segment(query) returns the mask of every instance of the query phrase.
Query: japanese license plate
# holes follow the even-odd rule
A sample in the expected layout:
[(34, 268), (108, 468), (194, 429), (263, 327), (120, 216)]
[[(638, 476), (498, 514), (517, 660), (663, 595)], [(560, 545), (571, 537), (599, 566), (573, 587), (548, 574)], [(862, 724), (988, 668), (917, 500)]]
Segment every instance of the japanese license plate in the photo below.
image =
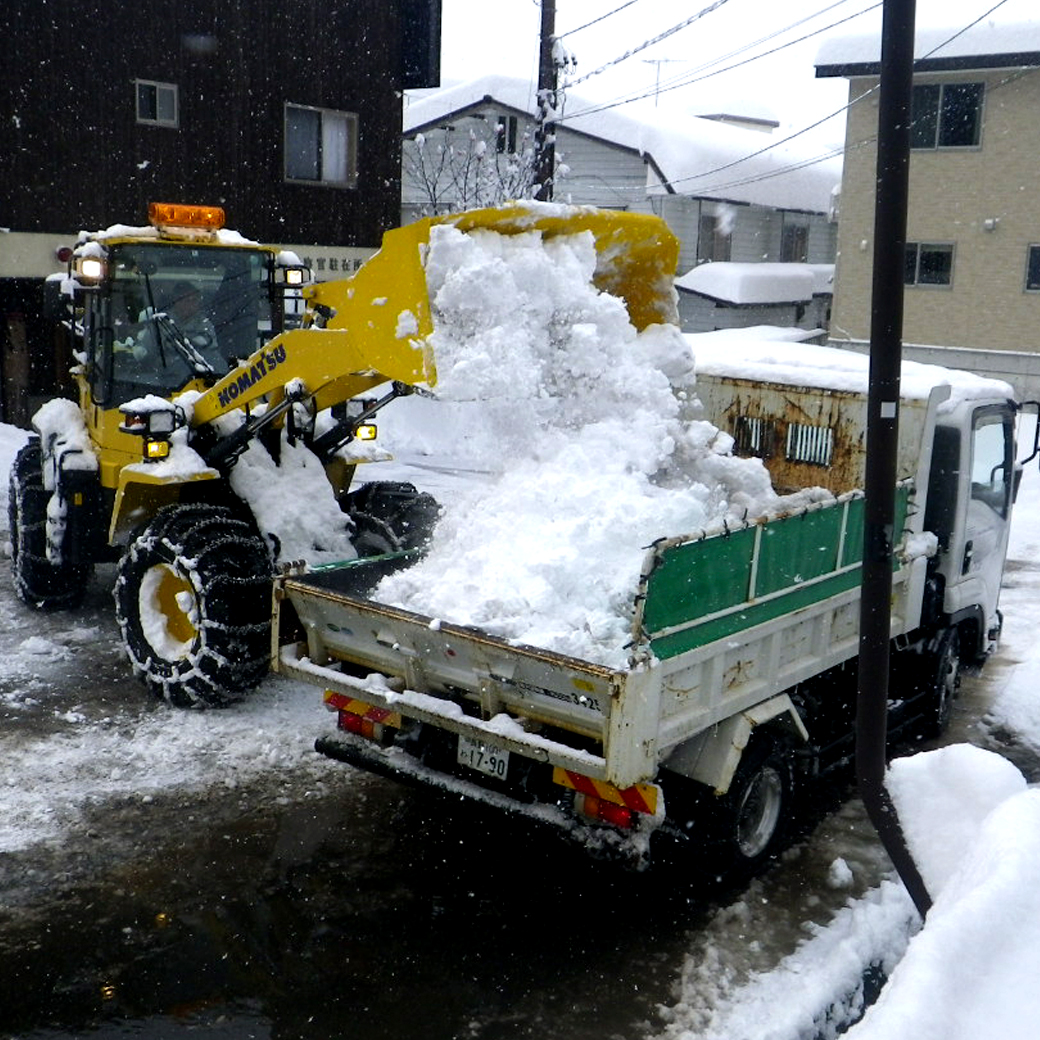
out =
[(463, 735), (458, 737), (457, 759), (459, 763), (496, 779), (505, 780), (508, 770), (509, 752), (501, 747), (483, 740), (479, 740)]

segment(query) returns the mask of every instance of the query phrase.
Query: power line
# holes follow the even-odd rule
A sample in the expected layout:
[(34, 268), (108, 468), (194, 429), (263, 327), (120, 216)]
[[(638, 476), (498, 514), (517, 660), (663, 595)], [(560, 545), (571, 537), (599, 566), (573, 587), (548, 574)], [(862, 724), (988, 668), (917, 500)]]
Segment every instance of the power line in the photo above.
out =
[(649, 39), (602, 66), (572, 81), (570, 86), (574, 86), (603, 72), (607, 69), (650, 47), (666, 39), (723, 6), (729, 0), (716, 0), (712, 4), (686, 19), (682, 22)]
[[(836, 116), (846, 112), (865, 98), (878, 91), (880, 83), (862, 93), (840, 108), (803, 128), (745, 156), (695, 175), (668, 182), (673, 185), (709, 177), (757, 157), (782, 145), (821, 125)], [(999, 1), (972, 21), (934, 47), (918, 60), (923, 60), (932, 56), (969, 30), (1005, 4), (1008, 0)], [(787, 167), (774, 171), (770, 171), (757, 175), (751, 175), (742, 181), (701, 189), (706, 192), (723, 190), (727, 188), (767, 179), (791, 171)], [(1016, 77), (1010, 77), (993, 89), (1005, 86)], [(819, 157), (815, 162), (824, 161), (828, 156)], [(813, 165), (812, 161), (804, 165)]]
[[(769, 50), (749, 57), (741, 61), (707, 73), (702, 76), (685, 74), (682, 80), (662, 87), (660, 92), (665, 92), (694, 84), (723, 73), (734, 70), (759, 59), (770, 56), (845, 23), (882, 6), (882, 0), (877, 0), (871, 5), (845, 17)], [(566, 118), (575, 118), (607, 110), (652, 96), (654, 92), (650, 91), (613, 101), (588, 107), (578, 112), (572, 113)], [(809, 17), (777, 31), (773, 36), (779, 35), (821, 14), (825, 13), (847, 0), (839, 0), (839, 4), (834, 4)], [(709, 62), (692, 71), (696, 73), (718, 62)], [(739, 48), (735, 53), (739, 53), (746, 48)], [(758, 43), (746, 45), (752, 48)], [(765, 40), (773, 37), (767, 36)]]
[[(782, 28), (773, 31), (749, 43), (742, 45), (727, 53), (705, 62), (695, 68), (689, 69), (665, 81), (666, 90), (687, 84), (688, 79), (699, 73), (779, 37), (785, 33), (846, 4), (850, 0), (837, 0), (826, 7), (811, 13)], [(740, 66), (734, 65), (720, 71), (726, 71)], [(830, 23), (827, 29), (842, 22)], [(774, 53), (776, 49), (767, 53)], [(790, 43), (800, 42), (796, 40)]]
[[(874, 134), (844, 148), (837, 148), (828, 153), (783, 167), (723, 183), (697, 189), (705, 194), (715, 194), (732, 188), (762, 181), (822, 162), (841, 154), (851, 152), (876, 142), (878, 136)], [(1008, 0), (1001, 0), (998, 4), (921, 57), (930, 57), (1005, 3)], [(1029, 74), (1033, 69), (1023, 68), (1014, 71), (992, 87), (987, 88), (988, 97)], [(761, 153), (761, 151), (721, 167), (688, 177), (669, 182), (671, 184), (679, 184), (691, 180), (698, 180), (736, 165)], [(862, 93), (839, 112), (850, 108), (879, 89), (878, 84)], [(790, 136), (795, 137), (820, 123), (816, 123)], [(790, 137), (776, 143), (783, 144)], [(835, 112), (820, 122), (839, 113)]]
[(614, 15), (640, 1), (638, 0), (627, 0), (627, 2), (622, 4), (613, 10), (606, 13), (595, 18), (581, 26), (563, 33), (557, 34), (556, 38), (561, 39), (567, 36), (575, 34)]

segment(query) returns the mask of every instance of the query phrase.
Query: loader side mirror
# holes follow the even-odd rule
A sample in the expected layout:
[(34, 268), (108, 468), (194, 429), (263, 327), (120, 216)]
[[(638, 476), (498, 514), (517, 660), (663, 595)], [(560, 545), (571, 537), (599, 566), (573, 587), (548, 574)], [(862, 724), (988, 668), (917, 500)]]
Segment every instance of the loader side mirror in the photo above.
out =
[(45, 321), (56, 324), (68, 320), (72, 315), (73, 301), (71, 296), (63, 292), (62, 283), (66, 280), (64, 275), (58, 275), (48, 278), (44, 283), (43, 306), (43, 317)]

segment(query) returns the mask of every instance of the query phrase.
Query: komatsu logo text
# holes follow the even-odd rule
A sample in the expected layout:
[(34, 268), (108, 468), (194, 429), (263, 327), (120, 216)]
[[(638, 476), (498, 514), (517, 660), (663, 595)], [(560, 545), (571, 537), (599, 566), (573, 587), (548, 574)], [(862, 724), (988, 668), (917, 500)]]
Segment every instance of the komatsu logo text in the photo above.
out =
[(263, 353), (255, 364), (246, 371), (240, 374), (234, 381), (218, 392), (218, 400), (221, 407), (227, 407), (242, 394), (276, 368), (286, 361), (287, 353), (284, 345), (279, 345)]

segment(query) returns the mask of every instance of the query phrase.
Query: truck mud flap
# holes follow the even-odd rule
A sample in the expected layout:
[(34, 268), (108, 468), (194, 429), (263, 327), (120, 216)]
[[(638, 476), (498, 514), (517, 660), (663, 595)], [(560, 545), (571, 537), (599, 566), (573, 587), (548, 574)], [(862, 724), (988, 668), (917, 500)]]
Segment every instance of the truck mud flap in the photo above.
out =
[(644, 870), (649, 864), (649, 841), (653, 828), (649, 820), (626, 831), (587, 824), (557, 806), (541, 803), (526, 803), (462, 778), (431, 769), (400, 748), (383, 748), (353, 734), (337, 732), (316, 739), (315, 750), (330, 758), (411, 786), (481, 804), (552, 830), (570, 844), (580, 847), (585, 853), (632, 870)]

